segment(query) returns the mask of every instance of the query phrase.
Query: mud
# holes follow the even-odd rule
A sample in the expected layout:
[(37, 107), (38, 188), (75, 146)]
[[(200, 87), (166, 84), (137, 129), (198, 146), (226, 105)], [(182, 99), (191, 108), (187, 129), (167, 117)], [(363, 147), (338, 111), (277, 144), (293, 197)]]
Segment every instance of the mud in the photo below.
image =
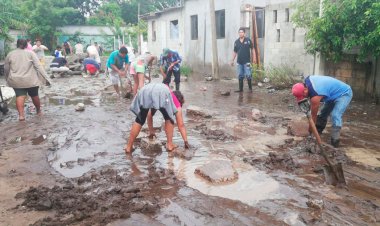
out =
[(238, 174), (232, 166), (230, 162), (226, 161), (219, 160), (217, 161), (213, 161), (195, 169), (194, 173), (198, 175), (199, 175), (207, 180), (212, 183), (215, 183), (230, 182), (238, 179)]
[[(173, 142), (180, 147), (170, 154), (164, 149), (165, 133), (162, 129), (163, 117), (159, 114), (153, 116), (157, 142), (151, 150), (145, 125), (132, 154), (126, 156), (123, 149), (135, 116), (128, 110), (131, 100), (117, 98), (105, 78), (86, 78), (75, 77), (54, 79), (53, 87), (42, 87), (41, 94), (44, 117), (36, 117), (33, 113), (27, 114), (26, 122), (18, 122), (13, 102), (10, 106), (10, 113), (0, 119), (1, 130), (6, 132), (0, 133), (0, 225), (211, 225), (376, 225), (380, 223), (379, 157), (376, 151), (380, 149), (380, 134), (379, 107), (370, 103), (353, 102), (345, 114), (341, 140), (342, 147), (337, 149), (325, 144), (329, 157), (341, 163), (348, 183), (347, 190), (327, 185), (324, 178), (322, 166), (326, 164), (320, 155), (314, 139), (288, 131), (288, 126), (299, 121), (299, 125), (294, 131), (307, 130), (307, 122), (288, 90), (276, 90), (274, 95), (264, 88), (255, 87), (253, 92), (221, 96), (221, 91), (226, 91), (237, 85), (237, 81), (229, 80), (207, 82), (194, 75), (180, 85), (186, 99), (184, 119), (191, 149), (184, 149), (181, 136), (175, 128)], [(215, 161), (228, 162), (238, 176), (235, 180), (223, 183), (214, 184), (193, 173), (196, 169)], [(227, 164), (204, 171), (208, 174), (218, 175)], [(252, 109), (259, 109), (265, 120), (253, 120)], [(206, 114), (189, 114), (186, 110), (189, 105), (198, 106), (197, 110)], [(77, 103), (83, 103), (87, 106), (85, 112), (74, 112)], [(329, 124), (321, 138), (324, 142), (329, 143)]]

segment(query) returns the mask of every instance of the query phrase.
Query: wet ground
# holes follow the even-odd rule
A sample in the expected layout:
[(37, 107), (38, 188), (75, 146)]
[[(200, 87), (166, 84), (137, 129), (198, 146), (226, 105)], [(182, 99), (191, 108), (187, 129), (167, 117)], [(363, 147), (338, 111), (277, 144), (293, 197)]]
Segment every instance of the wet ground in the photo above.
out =
[[(117, 98), (105, 79), (75, 77), (54, 79), (53, 87), (44, 87), (41, 93), (44, 116), (36, 117), (31, 106), (25, 122), (18, 122), (14, 106), (8, 115), (1, 118), (0, 185), (0, 225), (247, 225), (380, 225), (380, 116), (380, 107), (369, 103), (353, 102), (345, 115), (342, 133), (342, 148), (336, 149), (326, 146), (330, 157), (342, 162), (347, 182), (347, 188), (337, 188), (325, 183), (322, 167), (324, 163), (313, 140), (307, 137), (307, 122), (303, 114), (299, 112), (289, 92), (255, 87), (253, 93), (244, 92), (240, 95), (233, 92), (238, 82), (229, 80), (207, 82), (193, 76), (187, 81), (180, 84), (185, 97), (185, 122), (189, 136), (190, 149), (185, 151), (180, 135), (176, 128), (174, 141), (180, 147), (170, 154), (164, 149), (165, 134), (162, 128), (162, 116), (155, 114), (154, 123), (157, 133), (157, 140), (150, 144), (146, 137), (146, 128), (141, 135), (135, 151), (130, 155), (125, 155), (123, 150), (134, 118), (129, 109), (130, 100)], [(74, 111), (76, 103), (83, 103), (87, 106), (83, 112)], [(322, 138), (325, 142), (329, 140), (329, 127)], [(186, 114), (186, 108), (196, 110)], [(231, 95), (221, 95), (229, 91)]]

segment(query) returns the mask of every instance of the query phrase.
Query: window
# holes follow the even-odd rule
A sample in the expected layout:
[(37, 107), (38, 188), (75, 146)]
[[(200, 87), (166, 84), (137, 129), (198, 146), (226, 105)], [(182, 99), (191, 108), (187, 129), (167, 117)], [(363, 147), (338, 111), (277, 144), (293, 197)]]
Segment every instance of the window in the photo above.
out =
[(277, 10), (273, 10), (273, 23), (277, 23)]
[(293, 29), (292, 42), (295, 42), (296, 33), (296, 29), (294, 27)]
[(191, 40), (197, 40), (198, 38), (198, 16), (196, 15), (192, 15), (191, 18)]
[(225, 38), (225, 10), (217, 10), (219, 11), (215, 11), (216, 29), (216, 38), (219, 39)]
[(265, 19), (264, 10), (261, 9), (259, 10), (258, 11), (256, 7), (256, 22), (257, 26), (258, 38), (264, 38), (265, 34)]
[(277, 29), (277, 42), (280, 42), (280, 29)]
[(285, 11), (285, 22), (289, 22), (289, 8), (286, 8)]
[(170, 21), (170, 39), (178, 39), (179, 37), (179, 29), (178, 20), (172, 20), (174, 21)]
[(155, 21), (152, 21), (152, 41), (156, 41), (156, 25)]

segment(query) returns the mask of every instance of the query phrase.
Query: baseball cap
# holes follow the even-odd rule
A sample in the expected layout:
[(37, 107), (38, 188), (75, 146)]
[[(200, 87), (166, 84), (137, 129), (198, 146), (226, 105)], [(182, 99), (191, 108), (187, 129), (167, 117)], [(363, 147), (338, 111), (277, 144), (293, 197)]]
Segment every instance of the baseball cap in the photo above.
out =
[(164, 48), (163, 51), (163, 56), (165, 56), (165, 58), (168, 54), (170, 50), (168, 48)]
[(296, 98), (297, 102), (298, 102), (305, 98), (304, 95), (304, 89), (305, 87), (303, 83), (297, 83), (293, 85), (292, 89), (292, 93)]

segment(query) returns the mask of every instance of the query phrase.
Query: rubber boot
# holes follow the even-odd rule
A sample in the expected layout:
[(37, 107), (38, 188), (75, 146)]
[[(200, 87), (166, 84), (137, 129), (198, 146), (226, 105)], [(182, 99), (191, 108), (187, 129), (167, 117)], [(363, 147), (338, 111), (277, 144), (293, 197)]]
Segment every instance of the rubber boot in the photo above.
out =
[(176, 83), (176, 91), (179, 91), (180, 87), (180, 83)]
[(332, 127), (331, 134), (331, 143), (335, 148), (339, 147), (340, 139), (340, 133), (341, 127)]
[(243, 79), (239, 79), (239, 90), (235, 91), (236, 92), (243, 92), (243, 82), (244, 80)]
[(249, 90), (249, 92), (252, 92), (252, 79), (247, 79)]
[(317, 130), (319, 134), (320, 135), (321, 135), (327, 124), (327, 119), (324, 119), (318, 115), (316, 125)]

